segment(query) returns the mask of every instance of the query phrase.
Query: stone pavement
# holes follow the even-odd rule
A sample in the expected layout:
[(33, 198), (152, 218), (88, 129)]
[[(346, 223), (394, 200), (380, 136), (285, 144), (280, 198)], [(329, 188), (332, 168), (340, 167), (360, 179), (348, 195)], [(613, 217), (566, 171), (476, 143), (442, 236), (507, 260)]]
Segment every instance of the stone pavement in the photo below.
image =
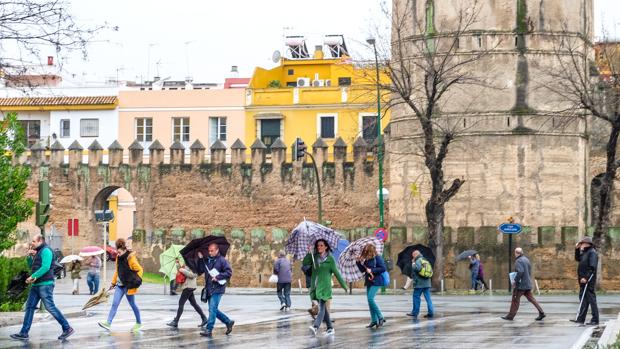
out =
[[(165, 325), (175, 314), (178, 297), (162, 295), (163, 285), (146, 285), (137, 298), (145, 328), (140, 335), (131, 335), (129, 330), (133, 324), (133, 315), (126, 301), (122, 302), (110, 333), (99, 328), (95, 323), (106, 318), (110, 303), (101, 305), (85, 312), (79, 310), (90, 296), (86, 295), (71, 296), (64, 281), (58, 284), (57, 303), (64, 312), (72, 315), (69, 320), (77, 333), (65, 344), (55, 340), (61, 330), (56, 322), (47, 315), (37, 321), (32, 327), (30, 347), (105, 348), (112, 347), (125, 348), (208, 347), (245, 348), (249, 345), (292, 348), (303, 347), (358, 347), (475, 348), (482, 346), (489, 348), (569, 348), (586, 329), (566, 321), (574, 316), (578, 304), (576, 295), (545, 296), (537, 297), (549, 316), (542, 322), (533, 321), (536, 311), (528, 302), (522, 303), (521, 311), (512, 323), (498, 318), (508, 310), (509, 296), (433, 296), (438, 318), (431, 320), (422, 319), (416, 322), (404, 314), (411, 309), (411, 295), (379, 295), (377, 300), (388, 321), (384, 328), (372, 331), (363, 327), (369, 322), (365, 295), (345, 295), (338, 288), (333, 303), (336, 335), (332, 337), (319, 336), (313, 337), (308, 334), (309, 318), (305, 310), (309, 304), (307, 295), (293, 294), (293, 309), (287, 313), (279, 312), (279, 303), (275, 294), (255, 294), (259, 290), (233, 289), (222, 300), (221, 307), (237, 324), (232, 336), (223, 336), (223, 324), (216, 324), (215, 338), (208, 340), (198, 335), (199, 318), (187, 303), (178, 331), (169, 330)], [(603, 295), (598, 298), (602, 314), (601, 321), (617, 317), (620, 307), (620, 295)], [(7, 335), (19, 331), (19, 325), (0, 327), (0, 348), (22, 347), (22, 343), (9, 340)]]

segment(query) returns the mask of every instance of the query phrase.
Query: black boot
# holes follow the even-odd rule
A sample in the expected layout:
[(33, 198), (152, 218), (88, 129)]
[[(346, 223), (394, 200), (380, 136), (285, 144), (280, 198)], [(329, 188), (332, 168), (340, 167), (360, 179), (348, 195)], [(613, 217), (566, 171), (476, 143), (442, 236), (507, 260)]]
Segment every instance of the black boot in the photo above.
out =
[(197, 327), (204, 327), (206, 326), (208, 322), (208, 318), (204, 317), (203, 319), (202, 317), (202, 323)]
[(166, 324), (168, 326), (174, 328), (178, 328), (178, 320), (175, 319), (170, 322)]

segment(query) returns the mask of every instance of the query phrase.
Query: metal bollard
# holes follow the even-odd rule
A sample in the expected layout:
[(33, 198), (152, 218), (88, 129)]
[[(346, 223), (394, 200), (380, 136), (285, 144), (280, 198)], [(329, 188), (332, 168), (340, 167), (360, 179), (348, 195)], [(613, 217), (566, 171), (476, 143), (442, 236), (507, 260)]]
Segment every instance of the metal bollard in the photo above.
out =
[(299, 290), (300, 294), (303, 294), (301, 281), (302, 280), (298, 279)]
[(493, 292), (493, 288), (492, 279), (489, 279), (489, 288), (490, 294), (491, 296)]
[(444, 279), (441, 279), (441, 294), (443, 297), (444, 293)]

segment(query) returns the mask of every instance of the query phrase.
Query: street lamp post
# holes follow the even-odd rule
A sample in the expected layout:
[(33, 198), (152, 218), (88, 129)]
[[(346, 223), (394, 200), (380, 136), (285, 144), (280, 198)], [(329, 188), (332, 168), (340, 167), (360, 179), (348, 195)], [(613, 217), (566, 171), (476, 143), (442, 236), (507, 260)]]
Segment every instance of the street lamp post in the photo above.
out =
[(378, 166), (379, 188), (379, 226), (383, 228), (385, 226), (384, 221), (384, 206), (383, 183), (383, 142), (381, 128), (381, 107), (380, 78), (378, 60), (378, 55), (376, 45), (376, 40), (373, 38), (368, 38), (367, 43), (373, 46), (375, 58), (376, 79), (377, 91), (377, 114), (376, 118), (377, 130), (377, 150)]

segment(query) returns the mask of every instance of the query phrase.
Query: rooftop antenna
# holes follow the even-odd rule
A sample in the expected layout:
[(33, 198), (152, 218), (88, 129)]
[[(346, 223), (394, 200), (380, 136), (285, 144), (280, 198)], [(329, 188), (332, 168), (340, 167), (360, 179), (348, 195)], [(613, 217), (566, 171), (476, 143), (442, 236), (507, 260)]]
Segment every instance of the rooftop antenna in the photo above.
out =
[(148, 46), (148, 53), (147, 68), (147, 72), (146, 79), (148, 80), (150, 77), (150, 70), (151, 52), (151, 47), (159, 45), (156, 43), (149, 43)]
[(272, 61), (275, 63), (279, 63), (279, 62), (281, 58), (281, 54), (279, 50), (275, 50), (272, 55)]

